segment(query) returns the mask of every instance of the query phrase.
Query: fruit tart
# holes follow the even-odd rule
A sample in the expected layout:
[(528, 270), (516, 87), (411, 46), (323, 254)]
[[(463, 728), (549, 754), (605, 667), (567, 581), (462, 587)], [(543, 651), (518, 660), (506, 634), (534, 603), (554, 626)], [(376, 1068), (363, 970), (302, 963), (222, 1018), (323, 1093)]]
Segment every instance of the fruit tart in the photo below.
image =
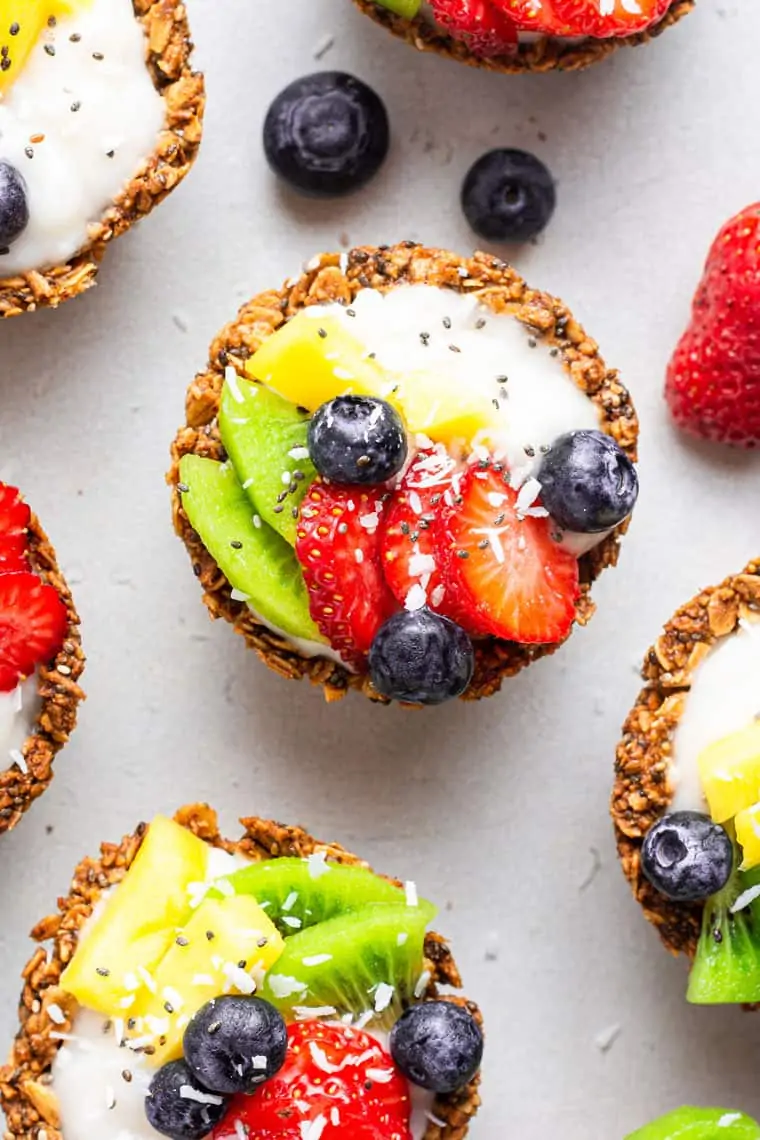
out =
[(672, 25), (694, 8), (694, 0), (354, 0), (360, 9), (376, 22), (421, 51), (429, 51), (474, 66), (505, 73), (579, 70), (603, 59), (622, 46), (643, 44)]
[(0, 482), (0, 758), (0, 834), (10, 829), (48, 786), (53, 776), (53, 760), (74, 729), (82, 693), (78, 683), (85, 664), (79, 633), (79, 619), (67, 584), (58, 566), (55, 553), (38, 520), (15, 487)]
[(627, 720), (617, 752), (612, 809), (622, 867), (645, 914), (656, 927), (667, 949), (692, 959), (687, 996), (692, 1004), (760, 1003), (760, 637), (760, 559), (717, 586), (706, 589), (676, 613), (646, 657), (643, 669), (645, 686)]
[(220, 837), (215, 814), (205, 805), (182, 808), (174, 820), (159, 816), (117, 844), (103, 844), (100, 859), (85, 859), (76, 869), (69, 896), (31, 932), (35, 941), (53, 943), (49, 952), (40, 947), (25, 970), (20, 1027), (8, 1065), (0, 1071), (0, 1094), (10, 1136), (29, 1138), (51, 1133), (66, 1140), (148, 1140), (159, 1135), (185, 1140), (305, 1140), (461, 1140), (477, 1107), (483, 1040), (479, 1010), (472, 1002), (438, 990), (460, 987), (460, 976), (445, 940), (426, 929), (437, 912), (413, 884), (384, 878), (337, 845), (320, 843), (299, 828), (254, 818), (242, 820), (245, 832), (237, 843)]
[(625, 1140), (760, 1140), (760, 1127), (755, 1120), (739, 1112), (717, 1108), (701, 1108), (686, 1106), (672, 1112), (629, 1135)]
[(482, 697), (497, 691), (503, 678), (558, 647), (593, 611), (590, 586), (602, 569), (613, 564), (637, 494), (636, 451), (638, 424), (628, 393), (563, 303), (526, 285), (505, 262), (480, 252), (469, 259), (409, 242), (393, 247), (364, 247), (316, 257), (299, 277), (250, 301), (212, 343), (208, 365), (188, 388), (185, 425), (175, 439), (171, 472), (175, 528), (186, 544), (211, 617), (224, 616), (271, 667), (291, 679), (309, 675), (332, 699), (355, 687), (374, 700), (435, 705), (453, 696)]
[(91, 287), (108, 244), (158, 204), (190, 170), (200, 142), (204, 99), (203, 77), (190, 67), (191, 46), (184, 0), (0, 0), (0, 318), (47, 306), (55, 307)]

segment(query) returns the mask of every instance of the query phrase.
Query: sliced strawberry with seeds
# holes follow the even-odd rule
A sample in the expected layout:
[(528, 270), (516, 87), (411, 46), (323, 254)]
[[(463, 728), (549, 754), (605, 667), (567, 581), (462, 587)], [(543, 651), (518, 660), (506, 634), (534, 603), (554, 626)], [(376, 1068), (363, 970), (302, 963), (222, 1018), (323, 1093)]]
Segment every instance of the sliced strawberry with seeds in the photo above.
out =
[(576, 29), (558, 14), (556, 0), (492, 0), (496, 7), (515, 24), (518, 30), (553, 36), (569, 36), (577, 34)]
[(309, 593), (311, 615), (323, 635), (346, 662), (360, 669), (366, 666), (366, 657), (378, 628), (398, 608), (382, 574), (380, 555), (380, 538), (387, 501), (382, 493), (355, 486), (341, 486), (315, 481), (302, 503), (297, 531), (296, 553), (304, 571), (304, 576)]
[(0, 537), (8, 535), (25, 535), (31, 516), (31, 511), (27, 504), (23, 502), (20, 492), (16, 487), (0, 482)]
[(445, 562), (444, 579), (458, 609), (458, 620), (470, 633), (491, 635), (521, 643), (546, 644), (564, 641), (572, 627), (579, 590), (578, 561), (552, 538), (552, 520), (526, 512), (537, 510), (506, 483), (504, 471), (496, 464), (470, 468), (461, 483), (461, 502), (447, 508), (441, 521), (441, 555)]
[(68, 623), (66, 609), (57, 592), (52, 586), (42, 583), (36, 574), (26, 571), (0, 574), (0, 691), (12, 691), (20, 680), (32, 674), (38, 665), (49, 662), (60, 649), (65, 637)]
[(27, 555), (28, 542), (25, 534), (18, 534), (0, 535), (0, 574), (15, 571), (25, 571), (29, 570)]
[(494, 0), (430, 0), (434, 19), (451, 37), (465, 43), (473, 54), (485, 58), (505, 54), (514, 50), (518, 39), (516, 26), (503, 12), (499, 3)]
[(608, 38), (623, 37), (644, 31), (660, 21), (667, 13), (674, 0), (551, 0), (558, 16), (575, 30), (575, 34), (598, 38)]

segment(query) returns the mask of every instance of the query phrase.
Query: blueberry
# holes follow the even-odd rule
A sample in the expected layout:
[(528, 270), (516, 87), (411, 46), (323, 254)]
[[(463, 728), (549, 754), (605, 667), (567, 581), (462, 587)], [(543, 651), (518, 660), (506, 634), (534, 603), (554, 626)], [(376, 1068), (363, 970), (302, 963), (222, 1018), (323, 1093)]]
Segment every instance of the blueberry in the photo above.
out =
[(472, 229), (480, 236), (489, 240), (515, 242), (526, 241), (541, 232), (548, 223), (555, 209), (556, 199), (554, 182), (550, 173), (543, 163), (531, 154), (517, 149), (496, 149), (485, 154), (471, 167), (464, 181), (461, 193), (462, 209)]
[(319, 408), (309, 424), (308, 443), (311, 461), (322, 476), (336, 483), (374, 485), (385, 482), (400, 471), (407, 457), (407, 440), (403, 420), (392, 406), (380, 399), (356, 396), (336, 397)]
[(401, 1072), (414, 1084), (441, 1094), (453, 1092), (465, 1086), (480, 1068), (483, 1052), (483, 1036), (479, 1026), (471, 1014), (460, 1006), (444, 1001), (430, 1001), (415, 1005), (405, 1011), (391, 1030), (389, 1044), (392, 1057)]
[(372, 178), (385, 160), (389, 147), (389, 125), (386, 109), (377, 94), (360, 80), (342, 72), (322, 72), (295, 80), (279, 94), (270, 107), (264, 125), (264, 147), (267, 159), (274, 172), (297, 190), (310, 196), (329, 197), (342, 195), (356, 190)]
[(565, 434), (556, 439), (542, 460), (537, 475), (541, 488), (541, 500), (551, 517), (564, 529), (585, 533), (598, 533), (614, 527), (630, 514), (637, 500), (639, 487), (637, 472), (632, 462), (611, 436), (596, 430), (581, 430)]
[(145, 1101), (145, 1111), (149, 1124), (157, 1131), (176, 1140), (199, 1140), (210, 1132), (223, 1118), (227, 1109), (227, 1102), (224, 1098), (210, 1092), (199, 1084), (185, 1061), (177, 1060), (168, 1063), (158, 1070), (152, 1079)]
[(193, 1017), (184, 1032), (183, 1045), (185, 1059), (196, 1079), (215, 1092), (224, 1094), (249, 1093), (276, 1073), (284, 1064), (287, 1048), (286, 1026), (281, 1014), (269, 1003), (257, 997), (224, 996), (208, 1001)]
[(6, 251), (14, 241), (18, 239), (27, 227), (29, 220), (28, 198), (26, 182), (21, 174), (15, 167), (5, 160), (0, 160), (0, 251)]
[(369, 653), (369, 670), (372, 682), (377, 691), (388, 698), (427, 705), (437, 705), (462, 694), (470, 683), (474, 667), (474, 653), (472, 644), (466, 632), (452, 621), (425, 609), (399, 612), (386, 621), (377, 632)]
[(694, 811), (677, 811), (665, 815), (653, 825), (645, 837), (641, 854), (641, 864), (644, 875), (660, 893), (673, 900), (683, 902), (704, 900), (718, 892), (726, 885), (733, 869), (733, 845), (725, 829), (705, 815)]

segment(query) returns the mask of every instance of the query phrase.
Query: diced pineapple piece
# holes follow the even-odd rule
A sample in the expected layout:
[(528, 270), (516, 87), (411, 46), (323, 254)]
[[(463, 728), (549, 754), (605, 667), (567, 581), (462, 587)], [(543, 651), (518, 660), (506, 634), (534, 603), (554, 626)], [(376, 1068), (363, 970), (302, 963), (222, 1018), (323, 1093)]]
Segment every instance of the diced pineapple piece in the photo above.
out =
[(484, 393), (462, 386), (455, 378), (433, 373), (414, 372), (398, 377), (393, 392), (386, 397), (401, 413), (410, 431), (426, 435), (433, 441), (449, 445), (457, 441), (471, 441), (479, 434), (484, 442), (498, 435), (499, 426), (505, 422), (504, 415)]
[[(79, 10), (90, 6), (91, 0), (0, 0), (0, 27), (3, 33), (4, 58), (8, 66), (0, 69), (0, 94), (9, 89), (19, 76), (32, 50), (43, 41), (43, 34), (50, 21), (71, 16)], [(8, 29), (16, 26), (15, 34), (8, 35)]]
[(760, 802), (740, 812), (735, 817), (735, 828), (737, 841), (742, 848), (743, 856), (741, 870), (748, 871), (760, 865)]
[(61, 985), (84, 1006), (109, 1016), (131, 1016), (131, 1009), (144, 982), (144, 972), (154, 970), (191, 911), (187, 884), (205, 879), (208, 854), (207, 845), (185, 828), (163, 816), (157, 816), (151, 824), (136, 857), (124, 879), (107, 899), (103, 910), (86, 934), (61, 978)]
[(236, 895), (217, 900), (208, 898), (202, 902), (154, 971), (149, 991), (144, 991), (141, 1000), (129, 1014), (136, 1024), (129, 1034), (142, 1040), (151, 1036), (155, 1052), (149, 1055), (152, 1064), (160, 1065), (181, 1056), (184, 1030), (190, 1019), (207, 1001), (224, 993), (254, 992), (255, 984), (280, 956), (285, 942), (271, 921), (252, 896)]
[(748, 728), (737, 731), (708, 746), (699, 754), (698, 763), (702, 787), (714, 822), (722, 823), (760, 801), (760, 721), (755, 721)]

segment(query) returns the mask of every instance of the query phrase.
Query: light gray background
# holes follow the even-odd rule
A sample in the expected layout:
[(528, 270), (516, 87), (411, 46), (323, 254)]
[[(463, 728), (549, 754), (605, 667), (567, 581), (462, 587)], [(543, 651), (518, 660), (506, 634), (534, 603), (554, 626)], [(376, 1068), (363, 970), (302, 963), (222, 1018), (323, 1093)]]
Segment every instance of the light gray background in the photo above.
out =
[[(339, 840), (443, 904), (439, 927), (450, 936), (469, 991), (485, 1010), (489, 1032), (482, 1112), (471, 1134), (481, 1140), (611, 1140), (683, 1101), (719, 1102), (760, 1115), (760, 1019), (732, 1010), (694, 1010), (684, 1004), (685, 968), (667, 956), (639, 914), (616, 865), (607, 808), (613, 753), (621, 723), (638, 689), (636, 666), (659, 627), (679, 603), (759, 553), (758, 458), (687, 443), (670, 429), (660, 395), (666, 360), (683, 325), (708, 243), (727, 216), (760, 195), (760, 158), (755, 119), (760, 93), (758, 0), (700, 0), (697, 12), (655, 44), (619, 55), (585, 74), (514, 79), (483, 74), (411, 51), (360, 16), (346, 0), (189, 0), (200, 62), (207, 69), (209, 102), (204, 151), (192, 176), (161, 210), (112, 250), (96, 291), (61, 310), (5, 322), (0, 329), (0, 476), (18, 478), (54, 540), (80, 607), (88, 659), (86, 707), (49, 792), (1, 847), (0, 1030), (10, 1040), (29, 927), (52, 908), (78, 858), (154, 813), (200, 797), (215, 803), (229, 828), (245, 812), (308, 823), (318, 835)], [(558, 213), (540, 244), (508, 253), (531, 282), (564, 296), (631, 387), (642, 419), (642, 498), (617, 571), (606, 573), (595, 591), (600, 613), (555, 658), (536, 665), (489, 702), (416, 714), (375, 708), (355, 697), (328, 708), (318, 691), (271, 675), (224, 624), (210, 625), (185, 553), (171, 529), (164, 474), (186, 387), (217, 328), (255, 291), (280, 283), (314, 253), (340, 244), (417, 239), (466, 251), (475, 243), (458, 210), (458, 185), (469, 164), (488, 147), (522, 145), (545, 159), (558, 180)], [(317, 67), (345, 67), (368, 80), (387, 101), (395, 134), (391, 158), (376, 183), (346, 202), (307, 204), (279, 190), (261, 158), (260, 126), (269, 101), (286, 82)]]

